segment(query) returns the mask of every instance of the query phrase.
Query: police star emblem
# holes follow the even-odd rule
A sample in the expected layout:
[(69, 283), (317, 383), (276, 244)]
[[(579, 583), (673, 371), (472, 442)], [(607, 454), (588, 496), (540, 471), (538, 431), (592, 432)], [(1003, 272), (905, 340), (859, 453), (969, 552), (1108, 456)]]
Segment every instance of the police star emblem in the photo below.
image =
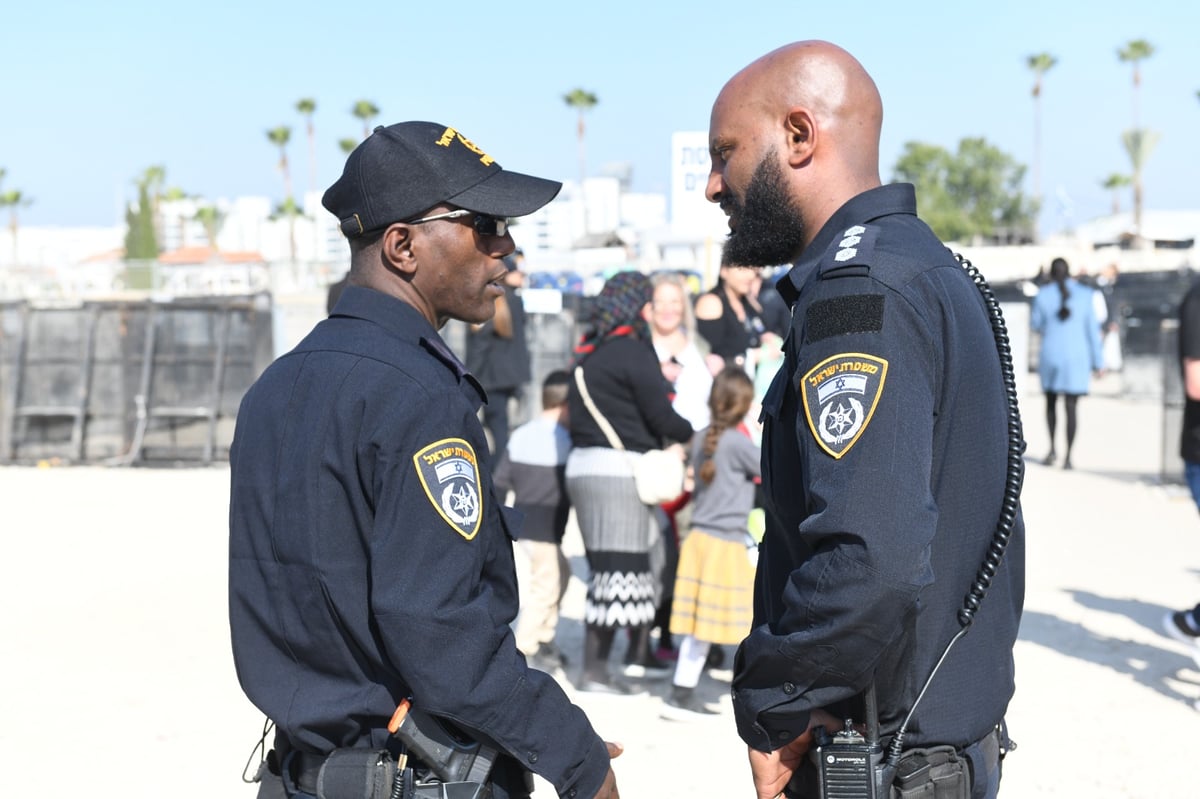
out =
[(470, 444), (462, 439), (452, 438), (439, 440), (424, 447), (413, 456), (413, 461), (422, 486), (433, 507), (450, 526), (467, 540), (472, 540), (478, 532), (482, 515), (482, 506), (477, 458)]
[(810, 430), (820, 448), (838, 460), (843, 457), (863, 434), (873, 414), (883, 390), (888, 364), (887, 360), (861, 353), (841, 353), (823, 360), (804, 375), (800, 382), (806, 419)]

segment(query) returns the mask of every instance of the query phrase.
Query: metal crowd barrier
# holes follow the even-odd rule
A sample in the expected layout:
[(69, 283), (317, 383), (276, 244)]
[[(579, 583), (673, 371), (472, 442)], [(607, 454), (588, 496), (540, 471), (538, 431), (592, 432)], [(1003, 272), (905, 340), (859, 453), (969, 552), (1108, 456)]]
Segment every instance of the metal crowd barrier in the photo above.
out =
[(0, 463), (45, 462), (127, 464), (156, 462), (208, 462), (227, 457), (238, 403), (244, 392), (271, 360), (271, 303), (268, 294), (251, 297), (195, 298), (178, 302), (88, 302), (71, 306), (39, 306), (24, 302), (0, 304)]

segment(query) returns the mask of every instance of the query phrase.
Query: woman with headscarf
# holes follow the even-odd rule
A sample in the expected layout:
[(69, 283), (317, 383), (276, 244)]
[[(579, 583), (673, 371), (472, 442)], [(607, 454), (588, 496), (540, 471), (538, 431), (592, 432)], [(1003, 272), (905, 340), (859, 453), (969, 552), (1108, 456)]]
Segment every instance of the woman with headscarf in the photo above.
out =
[(609, 279), (595, 301), (587, 321), (587, 330), (576, 349), (576, 362), (590, 400), (615, 431), (625, 452), (614, 448), (586, 404), (578, 383), (573, 381), (568, 402), (569, 422), (573, 448), (566, 467), (567, 490), (575, 510), (590, 570), (585, 613), (585, 641), (579, 690), (606, 693), (631, 693), (630, 686), (609, 674), (608, 661), (617, 628), (630, 628), (635, 664), (650, 665), (649, 637), (656, 610), (657, 583), (649, 555), (660, 531), (653, 507), (640, 501), (633, 477), (633, 458), (666, 442), (685, 443), (693, 433), (692, 425), (672, 408), (647, 321), (652, 294), (651, 280), (638, 272), (620, 272)]
[(1056, 407), (1059, 395), (1063, 396), (1066, 419), (1066, 448), (1063, 469), (1072, 469), (1071, 453), (1077, 429), (1077, 404), (1079, 397), (1089, 392), (1091, 372), (1101, 373), (1104, 365), (1100, 329), (1096, 314), (1093, 289), (1070, 277), (1068, 264), (1063, 258), (1055, 258), (1051, 263), (1050, 282), (1041, 288), (1034, 299), (1031, 312), (1031, 327), (1042, 336), (1039, 358), (1039, 374), (1046, 401), (1046, 416), (1050, 441), (1050, 449), (1044, 463), (1051, 466), (1056, 460), (1055, 438), (1057, 423)]

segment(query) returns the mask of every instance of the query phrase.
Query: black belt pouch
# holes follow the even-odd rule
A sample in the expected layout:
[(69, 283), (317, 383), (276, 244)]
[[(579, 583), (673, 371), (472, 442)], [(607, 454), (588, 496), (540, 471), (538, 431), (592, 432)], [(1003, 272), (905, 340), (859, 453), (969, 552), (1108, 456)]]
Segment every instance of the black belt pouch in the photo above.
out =
[(317, 799), (389, 799), (396, 773), (396, 762), (386, 750), (371, 750), (359, 748), (335, 749), (326, 759), (319, 771), (317, 783)]
[(899, 762), (891, 793), (892, 799), (971, 799), (971, 781), (969, 768), (966, 759), (949, 746), (938, 746), (921, 749), (915, 749), (904, 752)]

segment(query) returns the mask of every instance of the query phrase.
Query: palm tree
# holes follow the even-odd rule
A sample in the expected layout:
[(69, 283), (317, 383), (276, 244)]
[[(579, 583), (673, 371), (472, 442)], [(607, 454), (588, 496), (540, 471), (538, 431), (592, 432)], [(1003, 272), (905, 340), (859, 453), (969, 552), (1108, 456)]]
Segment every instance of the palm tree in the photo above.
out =
[(163, 186), (165, 182), (165, 165), (153, 165), (145, 169), (139, 184), (145, 186), (150, 202), (150, 211), (156, 242), (161, 243), (163, 239), (163, 222), (161, 216), (161, 205)]
[(0, 208), (8, 207), (9, 211), (9, 229), (11, 237), (13, 264), (17, 264), (18, 258), (17, 236), (18, 230), (18, 209), (32, 204), (32, 198), (25, 198), (21, 190), (12, 189), (0, 193)]
[(316, 99), (308, 98), (303, 98), (296, 102), (296, 109), (305, 119), (309, 153), (309, 186), (311, 192), (316, 190), (316, 162), (315, 133), (313, 117), (316, 107)]
[(281, 125), (267, 131), (268, 140), (277, 146), (280, 152), (279, 168), (282, 174), (284, 186), (284, 203), (279, 208), (288, 208), (289, 242), (291, 259), (294, 264), (296, 260), (295, 226), (296, 206), (294, 201), (286, 148), (290, 139), (291, 127)]
[(1120, 61), (1132, 63), (1133, 72), (1133, 126), (1122, 134), (1122, 142), (1130, 158), (1133, 169), (1132, 178), (1133, 194), (1134, 234), (1140, 238), (1143, 200), (1142, 168), (1158, 140), (1158, 134), (1141, 128), (1139, 122), (1139, 100), (1141, 79), (1139, 63), (1153, 55), (1155, 47), (1147, 41), (1142, 39), (1130, 40), (1123, 48), (1117, 49)]
[(1035, 78), (1032, 93), (1034, 101), (1034, 147), (1033, 170), (1033, 196), (1035, 201), (1040, 201), (1041, 197), (1040, 186), (1041, 140), (1041, 97), (1043, 75), (1057, 63), (1056, 57), (1045, 52), (1027, 56), (1027, 66), (1035, 73)]
[(358, 146), (359, 142), (358, 140), (351, 138), (343, 138), (338, 141), (339, 147), (346, 156)]
[(1122, 48), (1117, 49), (1120, 61), (1132, 63), (1133, 73), (1133, 128), (1137, 130), (1139, 123), (1139, 93), (1141, 80), (1139, 63), (1153, 55), (1155, 47), (1147, 41), (1140, 38), (1129, 42)]
[(362, 120), (363, 124), (363, 139), (365, 140), (371, 134), (371, 121), (380, 113), (380, 109), (370, 101), (366, 100), (359, 100), (354, 105), (351, 112), (354, 116)]
[(281, 125), (266, 131), (267, 139), (279, 148), (280, 159), (277, 166), (281, 172), (284, 185), (284, 192), (285, 198), (293, 197), (288, 158), (286, 149), (290, 139), (291, 127)]
[(577, 88), (562, 97), (564, 101), (570, 108), (576, 109), (578, 115), (577, 122), (577, 142), (581, 190), (586, 174), (585, 127), (585, 113), (598, 104), (598, 96), (581, 88)]
[(1120, 190), (1131, 185), (1133, 179), (1129, 175), (1117, 173), (1111, 173), (1101, 184), (1103, 188), (1112, 192), (1112, 212), (1114, 216), (1120, 213)]
[(1157, 132), (1143, 129), (1133, 129), (1125, 131), (1122, 135), (1122, 141), (1133, 167), (1132, 183), (1133, 189), (1134, 235), (1141, 236), (1141, 226), (1143, 203), (1143, 186), (1141, 177), (1143, 168), (1146, 161), (1159, 140), (1160, 136)]
[(224, 220), (225, 214), (213, 204), (206, 203), (198, 206), (193, 218), (201, 224), (204, 229), (208, 243), (214, 257), (220, 252), (217, 241), (221, 226)]

